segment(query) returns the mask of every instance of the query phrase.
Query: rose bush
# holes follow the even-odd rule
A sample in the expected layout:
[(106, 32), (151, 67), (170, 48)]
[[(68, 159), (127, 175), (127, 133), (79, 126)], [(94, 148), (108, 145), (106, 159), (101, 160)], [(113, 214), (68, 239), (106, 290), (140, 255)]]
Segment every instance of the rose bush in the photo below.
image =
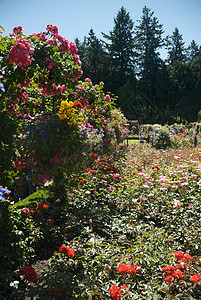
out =
[(35, 185), (42, 184), (48, 181), (53, 181), (54, 188), (64, 191), (65, 187), (65, 182), (71, 173), (81, 169), (88, 159), (88, 153), (94, 151), (101, 155), (106, 152), (112, 155), (118, 150), (118, 146), (128, 133), (125, 127), (126, 121), (121, 112), (115, 109), (114, 99), (103, 92), (103, 83), (94, 86), (90, 79), (86, 78), (84, 82), (78, 80), (82, 76), (81, 63), (77, 54), (77, 46), (58, 34), (58, 27), (51, 25), (47, 25), (46, 32), (36, 33), (26, 37), (21, 26), (15, 27), (11, 36), (2, 38), (0, 51), (2, 58), (0, 64), (5, 80), (5, 93), (1, 93), (1, 110), (7, 112), (9, 116), (19, 124), (15, 140), (16, 153), (18, 156), (15, 165), (20, 172), (33, 171)]

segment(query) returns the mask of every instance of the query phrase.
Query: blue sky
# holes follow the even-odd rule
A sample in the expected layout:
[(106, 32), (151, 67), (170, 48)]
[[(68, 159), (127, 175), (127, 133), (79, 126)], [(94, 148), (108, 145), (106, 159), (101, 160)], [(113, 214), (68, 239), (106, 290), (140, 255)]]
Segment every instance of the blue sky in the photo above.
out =
[(63, 36), (70, 41), (74, 41), (75, 38), (79, 38), (82, 42), (85, 35), (86, 37), (92, 27), (98, 39), (102, 37), (101, 32), (108, 33), (114, 28), (114, 19), (122, 6), (124, 6), (132, 19), (135, 25), (142, 15), (142, 10), (144, 6), (150, 8), (163, 26), (165, 32), (164, 36), (172, 34), (175, 27), (178, 27), (186, 46), (194, 39), (197, 44), (201, 45), (201, 0), (97, 0), (18, 0), (0, 0), (0, 25), (6, 29), (3, 35), (7, 35), (12, 31), (13, 27), (21, 25), (24, 29), (24, 33), (27, 35), (37, 32), (45, 31), (47, 24), (57, 25), (59, 29), (59, 34)]

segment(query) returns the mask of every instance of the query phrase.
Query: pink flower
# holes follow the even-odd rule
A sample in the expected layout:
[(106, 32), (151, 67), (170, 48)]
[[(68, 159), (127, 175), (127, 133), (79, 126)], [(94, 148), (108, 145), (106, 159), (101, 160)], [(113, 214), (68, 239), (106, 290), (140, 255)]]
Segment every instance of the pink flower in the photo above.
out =
[(38, 177), (39, 181), (44, 182), (48, 181), (50, 178), (49, 174), (47, 173), (45, 174), (38, 174)]
[(13, 29), (13, 33), (18, 34), (22, 34), (23, 33), (23, 29), (22, 26), (17, 26), (19, 27), (14, 27)]
[(28, 208), (23, 208), (21, 209), (25, 214), (29, 214), (30, 212)]
[(106, 103), (107, 101), (109, 104), (110, 100), (110, 96), (107, 94), (104, 99)]
[(30, 52), (33, 52), (30, 47), (29, 42), (22, 38), (20, 38), (16, 41), (18, 42), (11, 48), (9, 55), (8, 53), (9, 62), (13, 64), (15, 64), (20, 67), (24, 66), (28, 66), (32, 64), (31, 63), (30, 56), (29, 57)]
[(58, 27), (53, 25), (48, 24), (46, 28), (47, 31), (51, 32), (52, 35), (57, 35), (58, 33)]
[(175, 208), (182, 205), (184, 204), (182, 203), (178, 200), (174, 199), (173, 204), (173, 205)]

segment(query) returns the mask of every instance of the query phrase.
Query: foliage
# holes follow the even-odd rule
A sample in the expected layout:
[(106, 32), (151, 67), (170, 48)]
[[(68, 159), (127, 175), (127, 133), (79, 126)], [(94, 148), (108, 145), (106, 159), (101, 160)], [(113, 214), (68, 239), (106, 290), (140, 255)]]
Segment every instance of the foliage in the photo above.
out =
[(153, 143), (153, 146), (157, 148), (158, 149), (166, 149), (166, 148), (171, 146), (171, 141), (169, 131), (162, 129), (160, 129), (158, 133), (155, 135)]
[(125, 127), (126, 120), (120, 111), (116, 111), (114, 102), (115, 98), (103, 92), (103, 83), (94, 86), (90, 79), (86, 78), (84, 82), (77, 80), (82, 76), (81, 63), (77, 54), (77, 48), (75, 44), (60, 36), (56, 26), (48, 25), (44, 33), (33, 34), (27, 37), (23, 34), (23, 30), (21, 26), (14, 28), (13, 34), (2, 39), (1, 55), (2, 54), (1, 66), (5, 79), (5, 92), (1, 97), (1, 108), (3, 112), (8, 114), (18, 125), (15, 143), (17, 158), (15, 162), (16, 169), (22, 173), (32, 172), (32, 185), (41, 185), (48, 181), (53, 183), (53, 189), (62, 194), (65, 188), (65, 182), (71, 172), (79, 172), (89, 159), (88, 153), (95, 152), (101, 155), (107, 152), (110, 156), (114, 153), (127, 134)]
[(13, 142), (13, 137), (16, 131), (17, 127), (17, 125), (14, 120), (13, 120), (8, 116), (6, 112), (0, 112), (0, 121), (1, 119), (0, 128), (0, 141), (1, 145), (0, 150), (0, 168), (1, 170), (0, 181), (3, 186), (11, 186), (13, 182), (12, 181), (15, 174), (15, 170), (12, 163), (15, 158), (15, 154)]
[[(177, 149), (170, 148), (158, 150), (147, 144), (136, 144), (120, 153), (119, 159), (114, 161), (108, 157), (98, 158), (93, 152), (91, 166), (78, 176), (73, 173), (69, 179), (69, 184), (66, 190), (66, 202), (63, 206), (59, 201), (56, 206), (49, 205), (43, 217), (43, 204), (38, 203), (42, 215), (38, 215), (38, 210), (34, 209), (34, 213), (31, 217), (27, 215), (27, 219), (32, 219), (33, 224), (39, 224), (44, 236), (48, 235), (48, 228), (47, 216), (52, 218), (50, 235), (48, 244), (53, 240), (56, 246), (50, 259), (37, 267), (37, 263), (33, 265), (37, 274), (38, 281), (31, 285), (27, 285), (27, 296), (32, 296), (38, 295), (39, 299), (48, 299), (52, 297), (75, 299), (115, 299), (115, 293), (119, 294), (121, 299), (153, 299), (153, 294), (156, 299), (187, 299), (191, 297), (199, 300), (200, 294), (199, 270), (200, 266), (200, 228), (199, 221), (201, 212), (199, 199), (201, 178), (199, 158), (200, 148), (196, 147), (181, 147)], [(183, 254), (183, 262), (175, 261), (178, 252)], [(23, 283), (28, 282), (24, 279), (19, 285), (19, 292)]]
[(110, 90), (116, 94), (120, 85), (124, 85), (128, 79), (134, 77), (134, 66), (135, 58), (134, 47), (133, 28), (134, 24), (129, 14), (123, 6), (118, 12), (116, 18), (114, 18), (114, 26), (113, 30), (108, 33), (110, 34), (101, 33), (106, 41), (105, 46), (107, 52), (110, 59), (110, 73), (111, 71), (110, 79), (111, 83), (110, 84)]
[[(13, 120), (19, 123), (15, 143), (17, 158), (14, 166), (21, 172), (32, 171), (34, 180), (38, 187), (37, 192), (13, 206), (4, 197), (8, 189), (0, 188), (1, 204), (1, 251), (4, 263), (4, 271), (7, 261), (7, 272), (2, 273), (1, 297), (8, 295), (8, 299), (22, 299), (28, 297), (43, 299), (151, 299), (187, 299), (200, 296), (200, 251), (201, 247), (199, 222), (201, 215), (200, 200), (201, 184), (200, 147), (184, 144), (189, 138), (187, 133), (179, 134), (182, 128), (177, 128), (175, 148), (168, 147), (174, 138), (161, 126), (155, 137), (155, 147), (148, 143), (133, 145), (127, 148), (121, 144), (128, 132), (125, 126), (127, 122), (120, 110), (114, 107), (115, 98), (103, 92), (103, 82), (95, 86), (88, 77), (84, 82), (77, 80), (81, 73), (75, 46), (59, 36), (57, 27), (48, 24), (46, 34), (40, 33), (29, 37), (25, 37), (20, 26), (14, 29), (14, 34), (4, 39), (1, 49), (6, 91), (2, 96), (1, 107), (3, 112), (8, 112)], [(16, 97), (16, 103), (12, 103), (11, 96)]]

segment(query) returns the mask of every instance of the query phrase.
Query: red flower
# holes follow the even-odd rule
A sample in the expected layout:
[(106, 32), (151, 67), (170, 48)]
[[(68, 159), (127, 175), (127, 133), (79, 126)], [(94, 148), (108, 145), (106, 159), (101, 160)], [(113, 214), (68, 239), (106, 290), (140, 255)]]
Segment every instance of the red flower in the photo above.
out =
[(201, 275), (200, 274), (196, 274), (191, 277), (191, 281), (194, 285), (197, 281), (201, 281)]
[(186, 270), (187, 266), (188, 265), (180, 264), (178, 266), (177, 264), (177, 269), (180, 270)]
[(128, 274), (130, 271), (130, 266), (129, 266), (124, 263), (123, 263), (119, 265), (117, 269), (120, 274)]
[(178, 279), (182, 279), (183, 275), (181, 271), (179, 270), (178, 270), (174, 272), (174, 277), (177, 277)]
[(136, 269), (131, 265), (127, 266), (129, 267), (129, 272), (133, 277), (136, 273)]
[(34, 214), (34, 211), (33, 210), (29, 210), (29, 214), (32, 215)]
[(164, 281), (169, 282), (173, 282), (174, 281), (174, 277), (173, 276), (168, 274), (168, 276), (167, 274), (164, 280)]
[(64, 253), (69, 258), (73, 257), (75, 254), (75, 252), (73, 248), (68, 249), (70, 248), (68, 247), (63, 245), (63, 246), (60, 247), (59, 250), (60, 253)]
[(76, 177), (75, 182), (79, 182), (79, 179), (77, 178)]
[(192, 258), (190, 254), (186, 253), (185, 252), (184, 257), (186, 260), (192, 260)]
[(44, 204), (43, 207), (43, 209), (48, 209), (49, 205), (48, 204)]
[(111, 294), (112, 299), (117, 300), (119, 300), (120, 299), (122, 294), (122, 290), (118, 288), (114, 283), (110, 288), (109, 290), (110, 296)]
[(102, 124), (103, 126), (107, 126), (107, 122), (103, 122)]
[(93, 160), (98, 159), (98, 155), (95, 153), (91, 153), (90, 156), (90, 158), (95, 159)]
[(127, 287), (124, 283), (121, 287), (121, 289), (125, 289), (126, 291)]
[(38, 208), (41, 209), (43, 208), (43, 203), (39, 202), (38, 204)]
[(135, 267), (137, 273), (141, 274), (141, 270), (139, 265), (135, 265), (134, 267)]
[(181, 250), (180, 251), (176, 251), (174, 254), (174, 255), (178, 262), (183, 258), (184, 254)]
[(69, 248), (66, 246), (62, 245), (59, 249), (59, 252), (62, 253), (66, 254), (67, 253)]
[(34, 271), (33, 273), (27, 276), (27, 280), (31, 282), (36, 283), (38, 279), (37, 277), (37, 273)]
[(173, 272), (174, 270), (175, 272), (175, 267), (173, 266), (169, 266), (162, 268), (162, 272), (167, 272), (169, 274)]
[(68, 251), (67, 255), (69, 259), (70, 258), (73, 257), (75, 254), (75, 252), (73, 248), (70, 248)]
[(82, 109), (83, 107), (81, 103), (77, 101), (75, 101), (73, 105), (74, 106), (77, 108), (78, 108)]
[(22, 269), (18, 271), (18, 275), (20, 276), (21, 275), (25, 275), (27, 276), (27, 280), (32, 282), (35, 283), (36, 283), (38, 279), (37, 278), (37, 273), (36, 273), (34, 268), (32, 266), (28, 266), (28, 267)]

